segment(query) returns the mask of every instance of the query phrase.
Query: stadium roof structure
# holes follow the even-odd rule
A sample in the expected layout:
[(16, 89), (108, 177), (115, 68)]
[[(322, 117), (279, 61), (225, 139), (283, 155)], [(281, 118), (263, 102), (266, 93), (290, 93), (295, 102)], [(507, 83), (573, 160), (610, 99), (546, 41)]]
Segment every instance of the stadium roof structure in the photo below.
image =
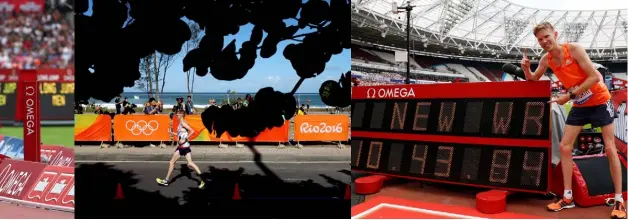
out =
[(543, 52), (532, 33), (533, 26), (544, 21), (551, 22), (559, 33), (559, 42), (577, 42), (583, 45), (591, 52), (600, 56), (625, 59), (628, 42), (627, 23), (628, 17), (626, 9), (589, 11), (559, 10), (538, 9), (519, 5), (506, 0), (414, 0), (410, 1), (398, 0), (352, 0), (352, 21), (362, 27), (368, 22), (367, 26), (380, 30), (383, 37), (391, 28), (401, 36), (405, 36), (406, 12), (392, 13), (393, 5), (404, 6), (409, 4), (414, 7), (411, 13), (410, 24), (412, 36), (420, 38), (425, 43), (447, 44), (462, 50), (486, 50), (504, 53), (509, 53), (513, 52), (519, 54), (527, 47), (529, 54), (539, 55)]

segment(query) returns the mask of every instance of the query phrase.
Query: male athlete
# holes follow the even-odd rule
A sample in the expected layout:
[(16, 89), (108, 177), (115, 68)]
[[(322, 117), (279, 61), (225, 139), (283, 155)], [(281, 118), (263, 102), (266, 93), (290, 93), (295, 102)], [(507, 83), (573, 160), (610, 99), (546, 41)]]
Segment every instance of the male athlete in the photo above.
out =
[(622, 196), (622, 180), (620, 163), (614, 141), (614, 110), (610, 100), (611, 96), (609, 91), (605, 84), (601, 75), (596, 69), (583, 47), (574, 43), (558, 44), (557, 39), (558, 34), (549, 22), (543, 22), (535, 27), (533, 31), (540, 45), (547, 53), (543, 55), (535, 72), (530, 71), (530, 62), (525, 51), (521, 64), (527, 79), (534, 81), (539, 80), (549, 67), (569, 92), (548, 102), (563, 105), (572, 99), (573, 105), (566, 120), (563, 137), (560, 143), (561, 160), (564, 188), (564, 195), (562, 199), (547, 206), (548, 211), (557, 211), (575, 207), (572, 191), (572, 176), (573, 166), (572, 151), (574, 143), (583, 126), (590, 123), (594, 127), (602, 127), (602, 134), (609, 163), (615, 190), (614, 206), (610, 218), (626, 218), (626, 210)]
[(168, 186), (169, 184), (170, 176), (173, 172), (176, 161), (182, 156), (184, 156), (188, 162), (188, 166), (194, 169), (199, 177), (200, 181), (199, 188), (203, 189), (205, 184), (202, 178), (200, 168), (192, 161), (191, 154), (191, 150), (190, 146), (189, 139), (194, 133), (194, 132), (186, 122), (184, 121), (183, 116), (183, 109), (175, 116), (179, 118), (179, 125), (177, 131), (177, 135), (178, 139), (177, 143), (177, 147), (170, 160), (167, 175), (165, 179), (158, 178), (156, 179), (157, 183), (161, 185)]

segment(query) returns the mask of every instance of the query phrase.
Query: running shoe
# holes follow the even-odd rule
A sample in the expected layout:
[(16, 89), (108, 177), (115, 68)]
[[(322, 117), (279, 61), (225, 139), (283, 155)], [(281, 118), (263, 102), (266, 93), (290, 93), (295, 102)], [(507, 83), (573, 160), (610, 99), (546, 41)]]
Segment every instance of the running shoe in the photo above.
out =
[(160, 178), (157, 178), (156, 180), (158, 184), (163, 186), (167, 186), (169, 185), (168, 181)]
[(572, 199), (569, 199), (563, 198), (555, 202), (548, 205), (547, 206), (547, 210), (556, 212), (565, 209), (574, 208), (575, 206), (575, 204), (572, 197)]
[(200, 180), (199, 188), (202, 189), (204, 188), (205, 184), (206, 183), (202, 180)]
[(614, 219), (626, 219), (626, 208), (623, 202), (617, 201), (615, 201), (613, 211), (612, 209), (611, 218)]

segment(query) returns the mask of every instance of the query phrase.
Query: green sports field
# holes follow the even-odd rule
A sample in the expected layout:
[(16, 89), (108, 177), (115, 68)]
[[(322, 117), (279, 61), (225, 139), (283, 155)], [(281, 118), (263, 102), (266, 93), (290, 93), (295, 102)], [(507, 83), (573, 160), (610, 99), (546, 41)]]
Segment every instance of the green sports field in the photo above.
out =
[[(74, 126), (46, 126), (41, 128), (41, 139), (44, 144), (51, 145), (56, 145), (70, 147), (74, 146)], [(0, 135), (16, 137), (21, 138), (23, 137), (23, 127), (0, 127)]]

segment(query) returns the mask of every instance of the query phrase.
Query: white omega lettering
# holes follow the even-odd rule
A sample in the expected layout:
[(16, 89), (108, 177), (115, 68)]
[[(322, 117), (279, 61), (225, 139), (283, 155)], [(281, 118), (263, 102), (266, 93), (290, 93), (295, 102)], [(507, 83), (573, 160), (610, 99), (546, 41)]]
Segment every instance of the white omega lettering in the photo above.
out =
[(367, 91), (367, 98), (375, 98), (376, 92), (377, 91), (373, 88), (369, 88)]
[(305, 122), (300, 127), (301, 134), (302, 133), (317, 133), (321, 134), (326, 133), (342, 133), (342, 123), (338, 123), (336, 126), (330, 125), (325, 124), (327, 123), (322, 122), (318, 125), (310, 125), (309, 123)]
[(25, 88), (25, 91), (28, 96), (30, 96), (34, 95), (34, 93), (35, 91), (33, 86), (29, 86)]
[(49, 164), (51, 165), (58, 166), (65, 166), (70, 167), (73, 161), (73, 158), (63, 156), (61, 151), (60, 151), (50, 160)]
[[(35, 111), (34, 106), (34, 101), (31, 97), (26, 100), (26, 106), (27, 112), (25, 117), (26, 117), (26, 128), (29, 136), (34, 133), (34, 125), (35, 119), (34, 115)], [(30, 96), (34, 95), (34, 88), (32, 87), (27, 87), (26, 90), (27, 95)], [(33, 90), (30, 92), (29, 94), (29, 90)]]
[(410, 88), (380, 88), (376, 90), (377, 89), (370, 88), (367, 92), (367, 98), (400, 98), (415, 97), (414, 89)]
[(20, 195), (24, 188), (24, 187), (30, 176), (30, 173), (22, 171), (18, 173), (15, 169), (10, 169), (11, 165), (6, 166), (0, 173), (0, 177), (3, 179), (0, 179), (0, 193), (5, 193), (9, 195), (15, 196), (16, 195)]
[(150, 135), (159, 128), (159, 124), (157, 121), (153, 120), (147, 122), (143, 120), (139, 120), (136, 122), (130, 120), (126, 122), (126, 127), (133, 135), (138, 136), (141, 134), (148, 135)]

